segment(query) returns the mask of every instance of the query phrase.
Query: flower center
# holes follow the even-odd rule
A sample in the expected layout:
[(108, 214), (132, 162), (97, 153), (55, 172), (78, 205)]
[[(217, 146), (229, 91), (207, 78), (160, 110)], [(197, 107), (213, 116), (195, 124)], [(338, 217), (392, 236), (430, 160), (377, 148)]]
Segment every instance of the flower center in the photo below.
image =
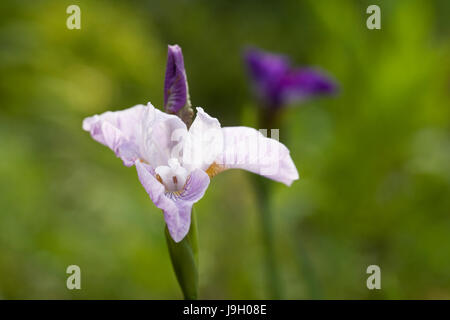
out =
[(180, 165), (179, 161), (175, 158), (168, 159), (168, 166), (159, 166), (155, 169), (156, 177), (165, 187), (167, 191), (172, 192), (181, 191), (185, 185), (188, 174), (187, 170)]

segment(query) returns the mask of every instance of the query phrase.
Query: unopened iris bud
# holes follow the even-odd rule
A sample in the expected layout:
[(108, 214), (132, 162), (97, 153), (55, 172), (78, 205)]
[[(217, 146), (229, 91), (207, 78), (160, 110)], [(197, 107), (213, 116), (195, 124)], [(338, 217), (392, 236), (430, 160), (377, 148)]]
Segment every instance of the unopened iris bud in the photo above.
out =
[(168, 45), (168, 55), (165, 78), (164, 89), (164, 108), (167, 113), (178, 115), (188, 126), (192, 123), (193, 112), (189, 97), (187, 78), (184, 66), (184, 61), (181, 48), (177, 45)]

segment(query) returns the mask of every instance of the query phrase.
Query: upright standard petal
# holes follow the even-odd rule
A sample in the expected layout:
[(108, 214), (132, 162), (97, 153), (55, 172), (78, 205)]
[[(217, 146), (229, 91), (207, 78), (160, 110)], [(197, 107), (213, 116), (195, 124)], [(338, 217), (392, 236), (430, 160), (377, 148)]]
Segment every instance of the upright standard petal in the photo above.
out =
[(181, 48), (177, 45), (168, 45), (168, 55), (165, 78), (164, 89), (164, 108), (166, 112), (174, 114), (184, 107), (188, 101), (188, 90), (186, 72), (185, 72), (183, 56)]
[(182, 144), (187, 131), (186, 125), (177, 116), (166, 114), (156, 109), (154, 110), (158, 115), (158, 119), (145, 125), (144, 124), (143, 141), (141, 146), (143, 158), (155, 168), (161, 165), (167, 165), (170, 158), (179, 158), (182, 151)]
[(191, 221), (191, 211), (193, 204), (202, 198), (209, 184), (209, 178), (207, 174), (200, 170), (193, 171), (188, 178), (182, 191), (178, 192), (167, 192), (163, 184), (157, 178), (153, 169), (148, 165), (138, 161), (136, 163), (139, 180), (155, 205), (159, 208), (163, 210), (165, 220), (170, 234), (176, 243), (180, 241), (188, 234)]
[(190, 128), (183, 147), (183, 165), (192, 170), (197, 169), (206, 170), (222, 151), (223, 147), (223, 135), (222, 135), (220, 122), (215, 118), (208, 115), (202, 108), (198, 107), (197, 109), (197, 115)]

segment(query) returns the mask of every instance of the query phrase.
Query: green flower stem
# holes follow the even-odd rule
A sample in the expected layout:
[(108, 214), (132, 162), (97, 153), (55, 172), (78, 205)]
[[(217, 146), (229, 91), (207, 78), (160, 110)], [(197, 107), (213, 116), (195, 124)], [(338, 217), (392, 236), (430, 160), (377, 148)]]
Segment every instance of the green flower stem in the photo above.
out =
[[(276, 262), (273, 237), (272, 222), (270, 203), (270, 181), (265, 181), (260, 177), (255, 177), (255, 186), (259, 196), (260, 209), (262, 226), (262, 232), (265, 244), (267, 271), (270, 286), (274, 299), (279, 298), (281, 294), (281, 285), (279, 281), (279, 275)], [(320, 286), (313, 267), (312, 262), (301, 242), (297, 242), (297, 248), (296, 246), (297, 259), (299, 263), (301, 276), (304, 280), (309, 293), (310, 298), (315, 299), (320, 299), (322, 295)], [(282, 129), (283, 118), (287, 116), (278, 109), (268, 108), (260, 105), (259, 109), (259, 127), (263, 129)], [(283, 133), (285, 142), (289, 137), (286, 136), (286, 131)], [(262, 185), (266, 182), (266, 186)]]
[[(267, 281), (271, 299), (282, 299), (282, 287), (278, 267), (278, 263), (276, 257), (274, 239), (274, 233), (271, 208), (271, 194), (270, 189), (273, 182), (263, 177), (252, 175), (252, 181), (257, 195), (261, 225), (261, 235), (264, 247), (264, 256)], [(269, 134), (270, 129), (277, 129), (279, 126), (281, 115), (279, 110), (266, 107), (267, 106), (260, 106), (258, 116), (258, 125), (260, 129), (267, 129)]]
[(189, 300), (196, 300), (198, 296), (198, 247), (197, 228), (195, 214), (194, 210), (192, 208), (191, 219), (191, 224), (189, 232), (183, 240), (177, 243), (172, 239), (166, 226), (165, 229), (166, 241), (167, 243), (172, 264), (177, 279), (183, 293), (184, 299)]
[(257, 193), (259, 207), (261, 226), (261, 232), (264, 248), (265, 262), (268, 286), (270, 291), (270, 299), (281, 299), (281, 292), (282, 292), (280, 279), (275, 251), (274, 240), (274, 234), (272, 217), (271, 213), (270, 190), (270, 185), (271, 181), (265, 180), (265, 178), (254, 175), (252, 176), (254, 185)]
[(298, 263), (300, 266), (300, 273), (305, 283), (306, 288), (308, 292), (309, 299), (317, 300), (323, 298), (322, 291), (315, 272), (314, 267), (310, 258), (305, 248), (302, 243), (303, 240), (296, 242), (296, 250)]

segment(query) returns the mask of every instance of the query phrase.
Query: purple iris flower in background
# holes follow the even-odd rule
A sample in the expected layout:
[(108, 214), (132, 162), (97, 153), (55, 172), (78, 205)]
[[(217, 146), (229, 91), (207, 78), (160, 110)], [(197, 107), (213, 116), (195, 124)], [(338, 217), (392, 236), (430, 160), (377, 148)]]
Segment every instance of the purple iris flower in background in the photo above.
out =
[(310, 68), (295, 68), (291, 66), (291, 62), (287, 56), (265, 52), (254, 48), (250, 48), (245, 51), (244, 58), (253, 86), (255, 93), (263, 105), (275, 109), (285, 106), (286, 104), (298, 101), (303, 101), (314, 96), (334, 94), (337, 90), (337, 83), (331, 78), (321, 71)]
[(187, 78), (184, 66), (184, 61), (181, 48), (177, 45), (168, 45), (168, 55), (164, 87), (164, 108), (167, 113), (176, 114), (187, 105), (190, 106), (188, 89)]

